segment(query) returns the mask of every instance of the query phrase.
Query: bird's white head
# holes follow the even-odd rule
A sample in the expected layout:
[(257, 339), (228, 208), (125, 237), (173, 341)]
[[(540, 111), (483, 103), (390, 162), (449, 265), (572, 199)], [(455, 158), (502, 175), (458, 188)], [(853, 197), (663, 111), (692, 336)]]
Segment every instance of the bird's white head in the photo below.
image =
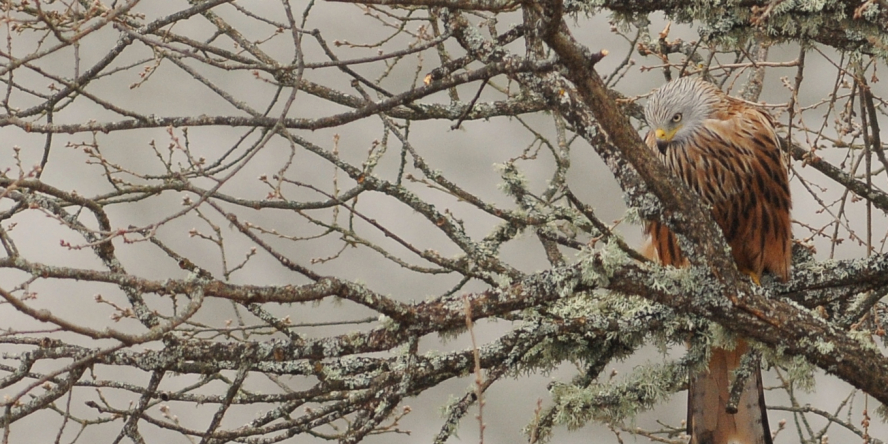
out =
[(715, 85), (694, 77), (685, 77), (672, 81), (661, 87), (650, 96), (645, 108), (645, 117), (655, 137), (658, 149), (665, 154), (667, 148), (678, 145), (696, 131), (702, 127), (703, 121), (711, 116), (715, 108), (716, 103), (720, 100), (719, 91)]

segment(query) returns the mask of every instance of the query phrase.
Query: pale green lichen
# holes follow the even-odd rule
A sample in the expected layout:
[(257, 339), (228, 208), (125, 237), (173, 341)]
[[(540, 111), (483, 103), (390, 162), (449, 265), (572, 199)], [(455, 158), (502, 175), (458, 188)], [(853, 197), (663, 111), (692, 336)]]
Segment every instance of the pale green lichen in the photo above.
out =
[(785, 370), (785, 378), (793, 383), (793, 386), (809, 393), (813, 393), (815, 386), (815, 373), (816, 367), (802, 356), (796, 355), (783, 360), (781, 363)]
[(737, 335), (718, 324), (713, 323), (709, 323), (708, 328), (711, 340), (711, 346), (715, 346), (727, 350), (732, 350), (736, 347), (737, 341)]
[(881, 19), (882, 11), (882, 4), (878, 2), (871, 2), (867, 7), (862, 9), (864, 10), (861, 13), (861, 17), (869, 21), (873, 21), (874, 22)]
[(626, 211), (623, 218), (624, 222), (634, 225), (640, 225), (646, 221), (640, 216), (638, 208), (633, 207), (629, 207)]
[(499, 288), (506, 288), (510, 287), (513, 283), (512, 278), (507, 275), (503, 274), (493, 273), (492, 276), (496, 286)]
[(494, 164), (494, 167), (499, 173), (504, 182), (498, 185), (498, 188), (506, 194), (514, 197), (517, 190), (527, 190), (527, 177), (516, 167), (514, 163), (507, 163), (505, 164)]
[[(845, 50), (862, 50), (882, 58), (888, 58), (888, 49), (885, 45), (881, 24), (883, 6), (879, 3), (869, 3), (854, 12), (860, 16), (849, 17), (847, 5), (836, 0), (790, 0), (767, 3), (755, 9), (742, 2), (730, 1), (713, 2), (700, 0), (668, 10), (668, 18), (674, 22), (694, 25), (703, 42), (732, 50), (752, 39), (769, 39), (774, 43), (794, 41), (804, 44), (814, 40)], [(649, 14), (644, 8), (633, 5), (627, 8), (623, 7), (612, 15), (612, 19), (620, 27), (630, 26)], [(593, 1), (588, 4), (600, 9), (608, 8), (608, 1)], [(844, 38), (834, 38), (836, 32), (845, 32)]]
[(812, 343), (817, 352), (824, 355), (831, 354), (835, 349), (835, 344), (831, 342), (823, 340), (819, 338)]
[(664, 364), (650, 363), (638, 367), (619, 381), (612, 383), (603, 383), (595, 382), (586, 387), (560, 383), (551, 383), (550, 388), (554, 403), (553, 407), (555, 424), (565, 425), (570, 429), (577, 429), (591, 420), (620, 423), (633, 418), (640, 412), (651, 408), (657, 403), (667, 399), (685, 383), (688, 373), (684, 366), (674, 362)]
[(877, 345), (874, 341), (871, 332), (858, 330), (852, 330), (847, 333), (849, 337), (859, 343), (864, 349), (869, 350), (876, 352), (880, 352), (880, 351)]
[(389, 317), (381, 313), (378, 317), (378, 321), (385, 330), (394, 331), (400, 329), (400, 323)]
[(604, 246), (599, 250), (584, 249), (578, 253), (579, 263), (581, 270), (581, 281), (587, 285), (604, 287), (608, 285), (610, 278), (614, 272), (621, 269), (631, 260), (626, 252), (615, 242), (606, 242)]

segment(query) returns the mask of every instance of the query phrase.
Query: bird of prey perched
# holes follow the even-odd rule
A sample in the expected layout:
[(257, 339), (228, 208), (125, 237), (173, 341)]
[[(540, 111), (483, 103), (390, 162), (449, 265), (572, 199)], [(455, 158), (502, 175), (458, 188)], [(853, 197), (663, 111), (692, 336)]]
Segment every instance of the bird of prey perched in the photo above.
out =
[[(651, 129), (645, 140), (672, 173), (677, 176), (709, 206), (730, 247), (738, 269), (747, 274), (758, 284), (763, 273), (767, 271), (785, 281), (789, 275), (791, 254), (790, 195), (787, 170), (771, 118), (768, 114), (738, 99), (727, 96), (714, 85), (696, 78), (685, 77), (668, 83), (652, 94), (645, 108), (646, 119)], [(760, 368), (756, 368), (745, 384), (734, 414), (726, 412), (733, 375), (749, 345), (741, 339), (733, 350), (713, 348), (707, 371), (691, 376), (689, 385), (688, 430), (692, 444), (768, 444), (772, 442), (765, 409)], [(651, 240), (652, 254), (664, 265), (682, 266), (686, 264), (674, 234), (662, 223), (649, 222), (645, 229)]]

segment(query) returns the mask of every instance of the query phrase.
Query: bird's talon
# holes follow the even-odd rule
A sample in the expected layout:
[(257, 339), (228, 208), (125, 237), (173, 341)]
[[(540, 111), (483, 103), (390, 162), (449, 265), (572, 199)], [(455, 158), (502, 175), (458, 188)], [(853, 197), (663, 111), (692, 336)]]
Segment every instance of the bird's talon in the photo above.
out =
[(761, 285), (760, 279), (758, 274), (750, 270), (741, 270), (743, 273), (750, 277), (753, 282), (758, 286), (762, 286)]

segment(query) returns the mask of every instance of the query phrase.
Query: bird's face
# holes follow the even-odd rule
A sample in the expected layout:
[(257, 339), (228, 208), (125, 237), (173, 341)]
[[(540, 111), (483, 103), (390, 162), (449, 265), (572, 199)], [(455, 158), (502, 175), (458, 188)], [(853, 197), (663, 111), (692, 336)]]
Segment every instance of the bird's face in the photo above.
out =
[(669, 144), (683, 128), (684, 112), (680, 111), (676, 111), (672, 113), (672, 117), (657, 125), (653, 129), (657, 146), (660, 152), (664, 154)]
[(715, 89), (714, 85), (694, 78), (685, 77), (668, 83), (652, 94), (645, 108), (645, 116), (653, 134), (660, 153), (665, 154), (668, 148), (678, 146), (698, 129), (702, 126), (703, 122), (712, 112), (712, 105), (706, 98), (712, 94), (705, 94), (710, 89)]

